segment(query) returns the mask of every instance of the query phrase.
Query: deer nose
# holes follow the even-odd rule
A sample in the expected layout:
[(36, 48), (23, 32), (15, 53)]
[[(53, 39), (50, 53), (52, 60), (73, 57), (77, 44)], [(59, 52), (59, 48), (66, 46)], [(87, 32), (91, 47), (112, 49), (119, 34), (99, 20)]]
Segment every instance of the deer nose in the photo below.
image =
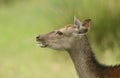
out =
[(36, 38), (36, 41), (39, 41), (40, 40), (40, 36), (39, 34)]

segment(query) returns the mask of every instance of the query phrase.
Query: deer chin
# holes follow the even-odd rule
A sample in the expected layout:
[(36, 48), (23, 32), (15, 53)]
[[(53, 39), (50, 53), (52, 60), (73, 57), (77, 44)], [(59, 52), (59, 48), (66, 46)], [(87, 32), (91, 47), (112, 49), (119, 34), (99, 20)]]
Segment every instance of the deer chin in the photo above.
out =
[(38, 42), (39, 46), (42, 48), (46, 48), (48, 46), (46, 42)]

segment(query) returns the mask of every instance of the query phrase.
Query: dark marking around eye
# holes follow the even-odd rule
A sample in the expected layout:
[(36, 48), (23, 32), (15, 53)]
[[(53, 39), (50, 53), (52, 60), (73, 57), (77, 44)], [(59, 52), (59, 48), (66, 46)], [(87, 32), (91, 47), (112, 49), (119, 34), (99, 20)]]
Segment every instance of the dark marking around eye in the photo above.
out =
[(55, 34), (62, 35), (64, 34), (60, 31), (56, 31), (58, 32)]

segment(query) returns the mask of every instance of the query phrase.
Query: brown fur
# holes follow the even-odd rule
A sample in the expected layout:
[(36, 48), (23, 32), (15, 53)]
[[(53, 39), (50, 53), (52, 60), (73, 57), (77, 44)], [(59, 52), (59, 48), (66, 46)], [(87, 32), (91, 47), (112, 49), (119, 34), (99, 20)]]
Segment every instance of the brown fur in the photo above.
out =
[[(96, 59), (94, 55), (93, 51), (91, 47), (91, 43), (90, 45), (86, 32), (87, 34), (89, 27), (90, 23), (90, 19), (85, 20), (82, 24), (82, 27), (81, 25), (80, 27), (81, 23), (78, 19), (74, 19), (77, 21), (75, 21), (75, 25), (70, 25), (72, 24), (65, 26), (65, 27), (55, 31), (45, 34), (41, 35), (36, 37), (36, 39), (39, 43), (41, 47), (47, 47), (59, 50), (65, 50), (70, 54), (71, 58), (72, 59), (76, 69), (77, 73), (79, 77), (80, 78), (120, 78), (120, 66), (113, 66), (115, 67), (110, 66), (106, 66), (99, 63)], [(60, 31), (59, 32), (59, 33), (56, 32)]]

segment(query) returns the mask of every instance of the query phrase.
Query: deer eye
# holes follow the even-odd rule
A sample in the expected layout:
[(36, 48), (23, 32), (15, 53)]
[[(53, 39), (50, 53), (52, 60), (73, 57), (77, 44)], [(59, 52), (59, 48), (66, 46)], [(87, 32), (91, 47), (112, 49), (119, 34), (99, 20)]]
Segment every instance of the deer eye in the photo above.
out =
[(60, 35), (64, 35), (63, 34), (61, 31), (57, 31), (56, 34)]

